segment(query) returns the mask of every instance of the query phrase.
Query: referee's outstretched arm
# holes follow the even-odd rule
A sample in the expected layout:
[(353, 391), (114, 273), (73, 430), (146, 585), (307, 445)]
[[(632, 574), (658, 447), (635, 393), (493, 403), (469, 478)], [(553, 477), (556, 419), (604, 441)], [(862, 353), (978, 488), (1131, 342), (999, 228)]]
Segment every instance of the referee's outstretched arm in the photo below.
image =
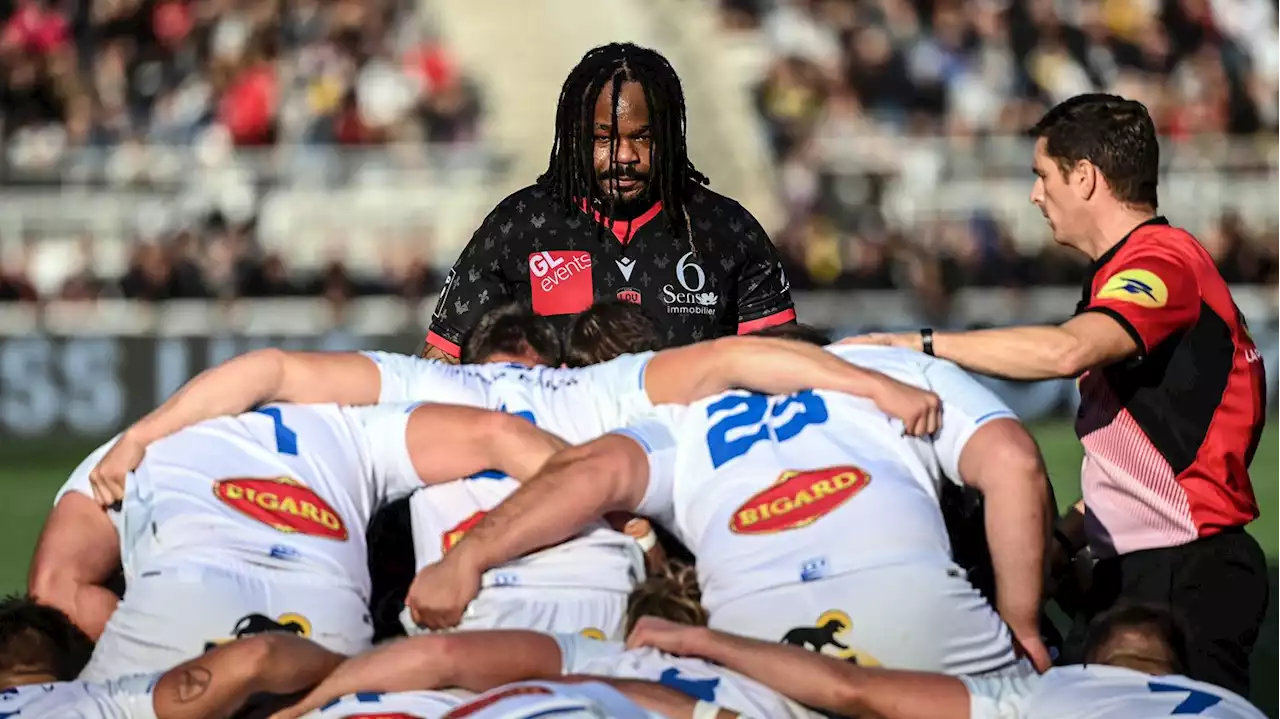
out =
[[(1112, 316), (1101, 312), (1085, 312), (1060, 325), (1029, 326), (961, 332), (930, 332), (932, 354), (951, 361), (970, 371), (1016, 380), (1040, 380), (1075, 377), (1092, 368), (1109, 365), (1140, 353), (1141, 348), (1128, 329)], [(867, 335), (843, 341), (903, 346), (924, 352), (924, 332), (898, 335)]]

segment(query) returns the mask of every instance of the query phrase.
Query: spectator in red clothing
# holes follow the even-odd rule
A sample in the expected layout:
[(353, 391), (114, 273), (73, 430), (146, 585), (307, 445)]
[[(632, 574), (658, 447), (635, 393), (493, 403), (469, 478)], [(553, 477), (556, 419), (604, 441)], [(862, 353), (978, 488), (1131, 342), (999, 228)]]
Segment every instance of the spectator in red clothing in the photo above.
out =
[(19, 0), (17, 9), (5, 25), (0, 37), (0, 46), (26, 53), (47, 54), (63, 46), (66, 41), (68, 25), (66, 19), (58, 12), (49, 8), (44, 0)]

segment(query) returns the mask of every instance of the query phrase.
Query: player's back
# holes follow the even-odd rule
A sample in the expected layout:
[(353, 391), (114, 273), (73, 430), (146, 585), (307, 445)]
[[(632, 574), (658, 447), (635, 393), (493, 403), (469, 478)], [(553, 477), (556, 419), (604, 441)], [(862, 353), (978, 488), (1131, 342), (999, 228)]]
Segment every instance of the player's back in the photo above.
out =
[(1001, 682), (994, 680), (965, 680), (972, 695), (973, 719), (1155, 719), (1181, 714), (1220, 719), (1261, 719), (1264, 715), (1243, 698), (1225, 689), (1181, 676), (1155, 676), (1122, 667), (1102, 665), (1054, 667), (1043, 675), (1012, 682)]
[[(379, 367), (382, 401), (444, 401), (488, 408), (517, 415), (573, 444), (587, 442), (651, 410), (642, 380), (651, 353), (628, 355), (591, 367), (572, 369), (502, 363), (455, 366), (403, 355), (366, 353)], [(643, 571), (642, 558), (633, 540), (599, 521), (572, 539), (485, 573), (485, 586), (588, 588), (629, 591)], [(477, 522), (518, 487), (518, 483), (495, 472), (484, 472), (468, 479), (421, 489), (411, 502), (416, 564), (419, 568), (440, 559)]]
[(704, 604), (709, 608), (759, 590), (896, 563), (922, 561), (949, 563), (949, 544), (936, 497), (927, 480), (927, 471), (893, 424), (866, 399), (810, 390), (793, 395), (772, 397), (739, 391), (729, 393), (679, 409), (666, 408), (670, 436), (679, 438), (674, 456), (670, 516), (657, 518), (675, 531), (697, 557)]
[(102, 683), (75, 681), (26, 685), (0, 690), (0, 718), (30, 719), (135, 719), (154, 715), (151, 691), (156, 675), (126, 677), (120, 680)]
[(378, 365), (381, 381), (380, 402), (428, 401), (477, 406), (525, 416), (539, 426), (573, 444), (580, 444), (626, 424), (633, 418), (651, 409), (644, 387), (644, 373), (653, 352), (622, 356), (610, 361), (584, 368), (529, 367), (508, 363), (455, 365), (390, 353), (371, 352), (365, 354)]
[(324, 706), (305, 715), (305, 719), (442, 719), (452, 710), (474, 697), (474, 693), (457, 690), (444, 691), (411, 691), (387, 693), (377, 692), (362, 692), (346, 695), (332, 701)]
[(324, 405), (274, 404), (249, 413), (202, 422), (152, 444), (129, 482), (125, 503), (125, 560), (134, 566), (179, 551), (187, 560), (226, 559), (229, 553), (254, 563), (282, 569), (301, 568), (331, 572), (336, 584), (346, 579), (367, 589), (365, 531), (370, 517), (387, 492), (377, 484), (366, 433), (351, 413), (361, 409)]
[(509, 684), (484, 693), (457, 707), (446, 715), (445, 719), (466, 717), (470, 719), (537, 719), (550, 716), (569, 719), (664, 719), (659, 715), (645, 710), (611, 687), (601, 683), (561, 683), (546, 681), (530, 681)]
[(816, 716), (809, 710), (751, 679), (730, 670), (699, 659), (672, 656), (652, 648), (627, 649), (622, 643), (601, 641), (576, 635), (556, 635), (562, 651), (564, 673), (646, 681), (657, 683), (692, 697), (739, 713), (743, 716), (773, 719), (807, 719)]

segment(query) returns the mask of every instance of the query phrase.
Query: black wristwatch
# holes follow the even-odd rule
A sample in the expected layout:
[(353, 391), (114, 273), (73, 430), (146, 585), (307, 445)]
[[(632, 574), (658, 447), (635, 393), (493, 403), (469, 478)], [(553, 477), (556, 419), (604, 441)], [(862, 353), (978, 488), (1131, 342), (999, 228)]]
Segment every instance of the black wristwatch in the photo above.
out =
[(933, 336), (934, 332), (932, 328), (924, 328), (920, 330), (922, 342), (922, 351), (929, 356), (936, 356), (934, 351), (933, 342)]

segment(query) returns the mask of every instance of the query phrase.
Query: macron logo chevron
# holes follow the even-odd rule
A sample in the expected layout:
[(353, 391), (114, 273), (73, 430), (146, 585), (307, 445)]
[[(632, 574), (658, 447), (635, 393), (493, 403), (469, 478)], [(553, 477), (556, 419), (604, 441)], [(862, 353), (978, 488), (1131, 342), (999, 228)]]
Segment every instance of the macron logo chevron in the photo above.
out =
[(636, 262), (631, 258), (624, 257), (615, 260), (615, 263), (624, 277), (624, 281), (629, 281)]

